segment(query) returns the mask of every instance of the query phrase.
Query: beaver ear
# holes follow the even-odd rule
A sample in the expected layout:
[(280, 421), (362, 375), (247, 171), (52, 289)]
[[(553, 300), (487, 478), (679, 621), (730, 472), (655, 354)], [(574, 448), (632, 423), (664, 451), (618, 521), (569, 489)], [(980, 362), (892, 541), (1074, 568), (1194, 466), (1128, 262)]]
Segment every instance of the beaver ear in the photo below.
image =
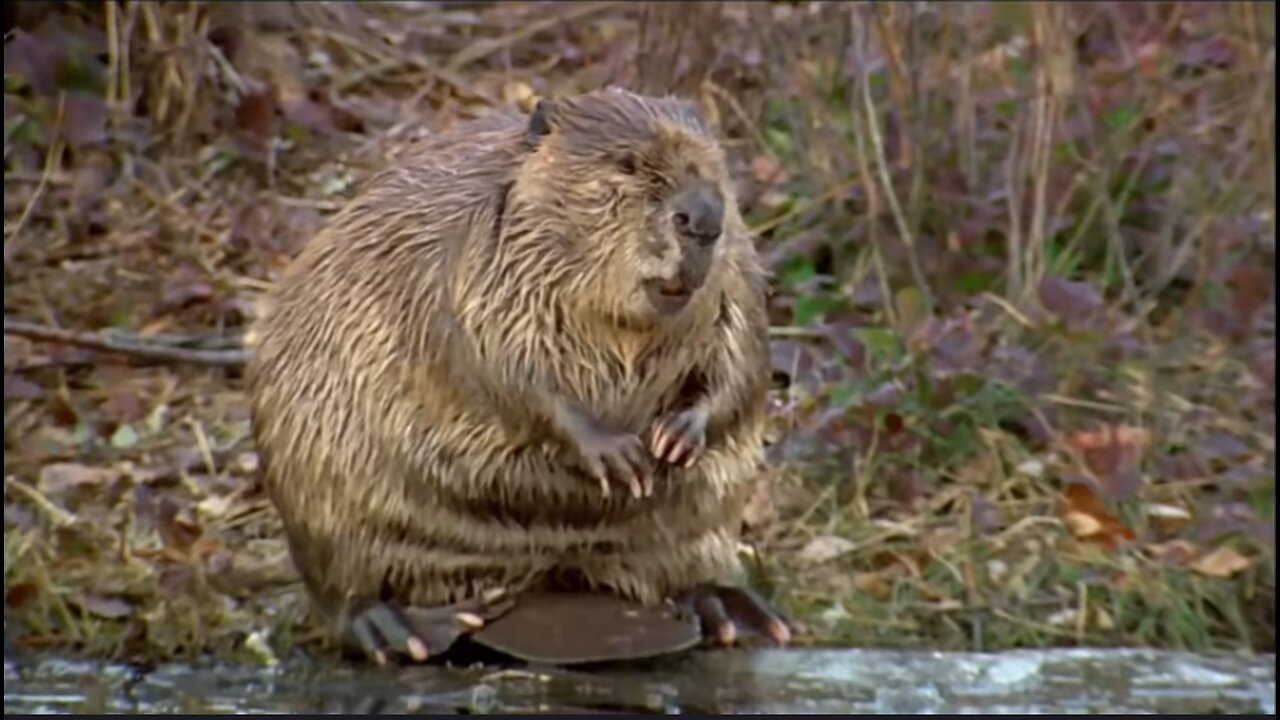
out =
[(550, 101), (541, 98), (537, 102), (530, 115), (527, 130), (527, 136), (530, 145), (536, 147), (541, 137), (548, 135), (552, 132), (552, 114), (554, 107)]

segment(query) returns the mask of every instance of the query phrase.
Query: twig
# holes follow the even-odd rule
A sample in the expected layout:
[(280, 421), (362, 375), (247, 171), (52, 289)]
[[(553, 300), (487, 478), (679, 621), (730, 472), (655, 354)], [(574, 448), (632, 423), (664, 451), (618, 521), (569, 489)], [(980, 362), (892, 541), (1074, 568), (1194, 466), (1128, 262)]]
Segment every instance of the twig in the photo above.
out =
[(58, 527), (70, 526), (76, 522), (77, 517), (57, 506), (35, 488), (22, 482), (13, 476), (6, 476), (4, 484), (25, 496)]
[(558, 14), (532, 22), (509, 34), (490, 40), (473, 43), (455, 54), (445, 63), (444, 68), (447, 72), (455, 72), (467, 65), (511, 46), (525, 39), (561, 24), (569, 24), (582, 21), (592, 15), (616, 9), (623, 4), (615, 2), (596, 2), (580, 4), (562, 14)]
[[(20, 235), (45, 191), (56, 166), (60, 164), (64, 146), (60, 131), (50, 146), (45, 158), (44, 167), (41, 174), (39, 182), (32, 196), (12, 230), (5, 238), (6, 244)], [(59, 95), (59, 99), (55, 127), (61, 129), (64, 122), (65, 93)]]
[(4, 321), (4, 333), (40, 341), (53, 342), (101, 351), (141, 357), (153, 360), (193, 364), (235, 367), (244, 365), (250, 357), (249, 350), (197, 350), (176, 348), (113, 340), (100, 333), (78, 332), (40, 325), (6, 317)]

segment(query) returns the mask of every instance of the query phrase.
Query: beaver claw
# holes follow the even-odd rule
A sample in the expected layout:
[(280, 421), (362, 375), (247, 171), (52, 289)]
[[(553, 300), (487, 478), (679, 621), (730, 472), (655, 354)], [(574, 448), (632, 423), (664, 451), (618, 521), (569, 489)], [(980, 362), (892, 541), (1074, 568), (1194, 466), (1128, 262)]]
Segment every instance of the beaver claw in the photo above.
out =
[(578, 452), (588, 472), (599, 481), (602, 493), (607, 497), (611, 491), (611, 483), (624, 485), (635, 498), (653, 494), (653, 478), (642, 440), (635, 434), (594, 431), (579, 438)]
[(692, 408), (679, 412), (673, 413), (655, 422), (652, 432), (651, 451), (656, 458), (672, 464), (683, 463), (686, 468), (692, 466), (702, 454), (706, 446), (706, 435), (707, 413), (701, 408)]
[(787, 645), (793, 634), (793, 625), (766, 601), (749, 588), (729, 586), (703, 585), (686, 592), (676, 600), (676, 604), (683, 610), (696, 616), (700, 621), (704, 637), (723, 645), (732, 645), (739, 639), (739, 630), (745, 630), (748, 634), (767, 637), (780, 645)]
[(406, 656), (416, 662), (422, 662), (446, 652), (459, 638), (476, 630), (510, 610), (516, 601), (501, 590), (493, 590), (478, 598), (447, 606), (425, 607), (402, 607), (386, 602), (375, 602), (352, 614), (347, 622), (348, 640), (353, 648), (368, 655), (377, 665), (384, 665), (393, 657), (398, 659)]

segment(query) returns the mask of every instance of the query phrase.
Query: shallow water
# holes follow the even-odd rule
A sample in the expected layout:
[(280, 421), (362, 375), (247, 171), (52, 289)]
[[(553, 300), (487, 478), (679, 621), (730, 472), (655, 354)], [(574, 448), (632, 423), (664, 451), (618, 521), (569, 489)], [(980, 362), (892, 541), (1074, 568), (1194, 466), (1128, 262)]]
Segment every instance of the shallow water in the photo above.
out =
[(286, 665), (275, 668), (164, 666), (143, 674), (125, 666), (45, 658), (5, 659), (5, 713), (336, 712), (359, 713), (592, 712), (692, 713), (1255, 713), (1275, 714), (1275, 655), (1203, 655), (1137, 650), (1074, 650), (1022, 651), (987, 654), (794, 649), (696, 652), (678, 658), (582, 670), (415, 667), (396, 669)]

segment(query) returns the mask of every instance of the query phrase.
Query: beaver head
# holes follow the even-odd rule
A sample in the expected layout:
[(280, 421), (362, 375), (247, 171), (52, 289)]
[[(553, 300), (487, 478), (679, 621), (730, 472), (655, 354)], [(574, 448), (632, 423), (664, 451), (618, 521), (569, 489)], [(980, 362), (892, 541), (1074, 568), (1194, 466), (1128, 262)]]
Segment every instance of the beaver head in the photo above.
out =
[(515, 196), (530, 216), (559, 229), (558, 235), (580, 261), (578, 298), (587, 312), (599, 312), (628, 325), (649, 326), (682, 312), (707, 285), (725, 251), (728, 238), (745, 237), (722, 150), (690, 102), (675, 98), (652, 98), (612, 89), (555, 101), (540, 101), (528, 119), (528, 138), (532, 148), (516, 183)]

